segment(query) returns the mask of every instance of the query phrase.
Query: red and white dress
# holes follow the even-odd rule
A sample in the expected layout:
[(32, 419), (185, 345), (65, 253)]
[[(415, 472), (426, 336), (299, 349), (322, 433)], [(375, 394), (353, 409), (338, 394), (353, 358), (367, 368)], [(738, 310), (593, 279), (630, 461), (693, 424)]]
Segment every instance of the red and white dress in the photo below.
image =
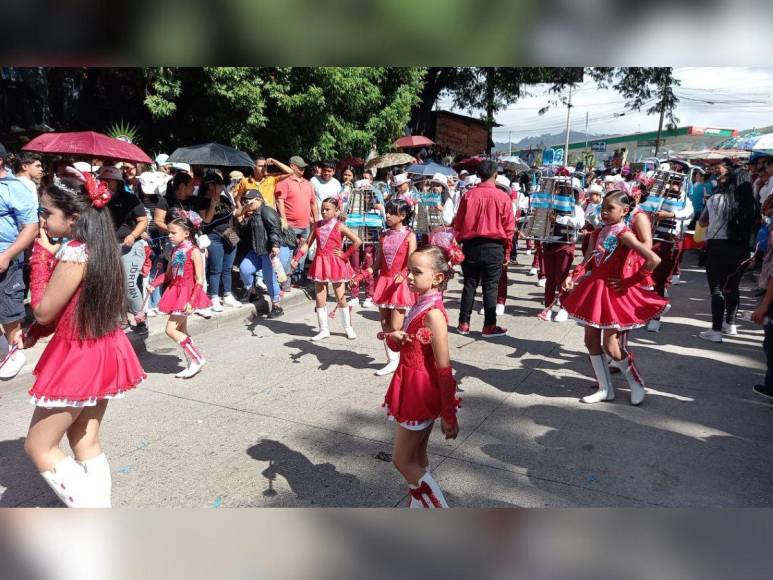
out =
[(194, 310), (212, 307), (211, 301), (196, 280), (193, 253), (198, 250), (194, 244), (189, 241), (184, 241), (172, 250), (171, 271), (171, 279), (158, 304), (158, 309), (162, 312), (173, 315), (186, 315), (185, 310), (186, 305), (190, 303)]
[[(441, 385), (431, 342), (420, 338), (422, 332), (431, 336), (425, 324), (426, 315), (433, 309), (439, 309), (447, 319), (447, 314), (443, 304), (442, 293), (432, 292), (419, 296), (416, 303), (407, 314), (403, 330), (414, 338), (400, 347), (400, 361), (388, 388), (383, 405), (390, 420), (396, 421), (406, 428), (412, 430), (423, 430), (433, 423), (442, 413)], [(454, 396), (454, 414), (462, 401)]]
[(631, 230), (622, 222), (616, 225), (604, 227), (599, 234), (593, 256), (593, 268), (590, 275), (579, 282), (576, 286), (562, 301), (562, 305), (572, 318), (584, 325), (605, 329), (629, 330), (644, 326), (652, 319), (662, 314), (669, 302), (652, 291), (642, 288), (640, 284), (629, 287), (619, 293), (607, 286), (607, 279), (614, 278), (624, 280), (634, 274), (640, 265), (639, 255), (622, 243), (621, 236)]
[(343, 236), (341, 232), (342, 223), (336, 218), (329, 220), (321, 220), (315, 223), (314, 228), (317, 247), (316, 253), (307, 276), (314, 281), (330, 283), (349, 282), (354, 276), (354, 271), (346, 258), (333, 254), (337, 249), (342, 251), (343, 243)]
[[(119, 398), (142, 382), (146, 375), (128, 339), (116, 320), (116, 329), (98, 338), (84, 338), (78, 328), (76, 311), (83, 287), (82, 282), (55, 323), (45, 328), (34, 324), (29, 334), (40, 337), (55, 331), (54, 336), (45, 349), (33, 372), (36, 380), (29, 392), (33, 404), (46, 408), (95, 406), (99, 400)], [(33, 250), (32, 271), (30, 280), (33, 307), (38, 305), (56, 265), (61, 262), (84, 263), (88, 262), (88, 250), (82, 242), (70, 241), (63, 245), (47, 266), (39, 267), (52, 256), (37, 243)]]
[[(408, 227), (397, 230), (387, 230), (380, 238), (381, 257), (379, 269), (379, 275), (375, 283), (372, 300), (377, 307), (388, 309), (409, 309), (415, 302), (415, 294), (409, 290), (407, 278), (409, 253), (409, 240), (411, 231)], [(398, 274), (402, 276), (403, 280), (397, 284), (394, 279)]]

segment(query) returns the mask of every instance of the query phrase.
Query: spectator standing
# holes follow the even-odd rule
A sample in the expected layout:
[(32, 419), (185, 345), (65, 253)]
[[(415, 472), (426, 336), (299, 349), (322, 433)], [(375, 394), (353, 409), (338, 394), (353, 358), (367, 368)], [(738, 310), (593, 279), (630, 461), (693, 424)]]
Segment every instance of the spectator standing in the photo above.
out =
[(40, 154), (24, 152), (17, 159), (17, 164), (18, 168), (16, 172), (16, 178), (20, 181), (37, 197), (37, 192), (43, 176), (43, 167)]
[(460, 310), (458, 330), (460, 334), (469, 334), (469, 326), (477, 285), (482, 284), (485, 319), (482, 334), (484, 338), (505, 335), (507, 330), (496, 325), (496, 306), (498, 285), (503, 264), (508, 263), (515, 226), (510, 197), (496, 186), (497, 164), (487, 159), (480, 166), (478, 172), (482, 182), (462, 196), (453, 225), (456, 240), (461, 243), (465, 259), (462, 265), (464, 284)]
[(334, 177), (335, 165), (332, 161), (325, 161), (320, 164), (320, 175), (312, 177), (310, 181), (314, 190), (318, 209), (321, 208), (322, 201), (330, 197), (340, 198), (342, 188), (341, 183)]
[[(236, 189), (235, 196), (237, 198), (241, 197), (249, 190), (258, 190), (263, 198), (266, 204), (272, 207), (276, 207), (275, 196), (275, 190), (278, 183), (294, 174), (293, 170), (288, 166), (272, 158), (267, 158), (259, 154), (255, 159), (255, 168), (252, 176), (242, 179)], [(269, 166), (274, 166), (280, 169), (283, 173), (276, 175), (267, 172)]]
[[(315, 224), (319, 218), (319, 210), (311, 183), (302, 176), (307, 165), (301, 156), (292, 156), (289, 161), (289, 166), (293, 171), (293, 175), (282, 181), (276, 186), (276, 199), (277, 207), (283, 229), (289, 229), (296, 238), (300, 238), (305, 241), (309, 236), (312, 219)], [(297, 271), (294, 275), (297, 281), (303, 278), (303, 272), (306, 259), (305, 255), (299, 260)]]
[[(36, 194), (31, 193), (27, 186), (10, 172), (7, 165), (11, 156), (4, 146), (0, 144), (0, 322), (5, 337), (9, 344), (14, 344), (21, 327), (25, 314), (24, 302), (25, 290), (21, 257), (24, 251), (32, 245), (39, 231), (38, 198)], [(27, 360), (21, 350), (16, 350), (0, 369), (0, 379), (10, 379), (17, 375)]]

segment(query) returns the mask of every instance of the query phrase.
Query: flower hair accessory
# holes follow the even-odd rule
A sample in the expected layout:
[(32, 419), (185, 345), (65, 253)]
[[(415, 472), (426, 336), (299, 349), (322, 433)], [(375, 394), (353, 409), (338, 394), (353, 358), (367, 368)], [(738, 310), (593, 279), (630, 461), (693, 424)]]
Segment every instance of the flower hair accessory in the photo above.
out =
[(202, 222), (201, 216), (197, 213), (192, 211), (188, 211), (181, 208), (175, 208), (174, 214), (177, 219), (185, 220), (189, 222), (194, 230), (200, 229)]
[[(73, 179), (77, 181), (83, 185), (91, 201), (91, 205), (96, 208), (100, 209), (107, 205), (112, 197), (112, 193), (104, 181), (97, 182), (93, 175), (89, 173), (84, 173), (71, 166), (66, 166), (63, 171), (65, 177)], [(65, 189), (72, 193), (77, 193), (60, 180), (58, 179), (54, 181), (58, 187)]]

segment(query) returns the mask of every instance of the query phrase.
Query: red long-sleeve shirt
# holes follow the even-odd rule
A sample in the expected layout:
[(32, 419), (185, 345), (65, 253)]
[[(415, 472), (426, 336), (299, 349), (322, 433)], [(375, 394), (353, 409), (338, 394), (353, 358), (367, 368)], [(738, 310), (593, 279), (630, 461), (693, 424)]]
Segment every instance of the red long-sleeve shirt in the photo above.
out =
[(486, 238), (501, 241), (509, 248), (515, 232), (515, 221), (510, 197), (492, 183), (484, 182), (467, 192), (461, 199), (458, 210), (453, 222), (453, 227), (456, 240), (460, 242), (474, 238)]

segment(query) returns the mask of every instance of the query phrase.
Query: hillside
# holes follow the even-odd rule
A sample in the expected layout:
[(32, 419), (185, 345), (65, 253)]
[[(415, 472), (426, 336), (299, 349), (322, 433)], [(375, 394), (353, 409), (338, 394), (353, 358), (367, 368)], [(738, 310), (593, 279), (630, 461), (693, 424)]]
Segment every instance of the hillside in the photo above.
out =
[[(565, 138), (565, 132), (548, 133), (537, 136), (526, 137), (512, 144), (513, 151), (532, 148), (540, 148), (549, 145), (563, 142)], [(584, 140), (586, 136), (585, 132), (572, 130), (570, 133), (570, 142), (574, 142)], [(507, 152), (509, 149), (509, 143), (505, 142), (495, 142), (495, 146), (494, 151), (498, 152), (501, 151)], [(608, 136), (603, 134), (587, 134), (589, 140), (602, 138)]]

